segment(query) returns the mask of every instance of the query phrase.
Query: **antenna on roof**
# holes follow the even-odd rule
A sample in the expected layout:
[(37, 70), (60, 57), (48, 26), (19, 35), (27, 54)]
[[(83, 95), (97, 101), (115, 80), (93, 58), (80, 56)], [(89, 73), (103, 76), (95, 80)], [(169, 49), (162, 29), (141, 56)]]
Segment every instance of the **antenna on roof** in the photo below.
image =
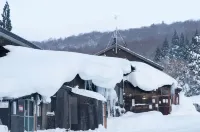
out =
[[(124, 47), (127, 47), (127, 45), (123, 38), (118, 29), (117, 24), (116, 25), (116, 26), (115, 30), (114, 30), (112, 35), (106, 47), (106, 49), (107, 49), (109, 45), (115, 45), (116, 50), (115, 50), (117, 54), (117, 47), (119, 44), (119, 40), (121, 40), (123, 44)], [(116, 15), (114, 15), (114, 20), (115, 18), (116, 22), (117, 23), (118, 16)]]

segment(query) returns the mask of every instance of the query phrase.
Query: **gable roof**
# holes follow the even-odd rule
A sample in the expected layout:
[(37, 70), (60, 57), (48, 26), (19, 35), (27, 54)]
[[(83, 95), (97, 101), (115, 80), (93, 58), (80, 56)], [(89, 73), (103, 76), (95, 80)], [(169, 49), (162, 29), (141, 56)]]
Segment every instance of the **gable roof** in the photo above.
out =
[[(153, 61), (147, 58), (146, 58), (143, 56), (133, 51), (132, 51), (129, 49), (121, 45), (117, 45), (117, 48), (121, 48), (120, 49), (125, 51), (131, 54), (132, 55), (137, 57), (145, 62), (154, 66), (161, 70), (165, 69), (164, 68), (164, 67)], [(115, 47), (115, 45), (111, 45), (111, 46), (107, 48), (96, 53), (95, 55), (101, 55), (103, 53), (108, 52), (106, 51), (110, 50)]]
[(36, 49), (42, 49), (38, 46), (37, 46), (30, 42), (15, 34), (2, 28), (1, 26), (0, 28), (0, 36), (9, 40), (19, 45), (20, 46), (30, 47)]

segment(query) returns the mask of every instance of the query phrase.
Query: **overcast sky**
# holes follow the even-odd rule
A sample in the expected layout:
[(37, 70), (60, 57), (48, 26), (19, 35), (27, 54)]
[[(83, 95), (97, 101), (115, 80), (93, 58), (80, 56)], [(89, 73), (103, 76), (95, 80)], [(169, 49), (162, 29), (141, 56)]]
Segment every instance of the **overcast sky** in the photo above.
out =
[[(29, 40), (45, 40), (51, 37), (53, 38), (66, 37), (72, 35), (76, 35), (80, 33), (88, 32), (93, 31), (109, 31), (114, 29), (117, 24), (120, 29), (136, 28), (143, 26), (147, 26), (153, 23), (160, 23), (163, 21), (166, 23), (170, 23), (174, 21), (182, 21), (190, 19), (200, 19), (200, 0), (8, 0), (10, 6), (11, 12), (11, 18), (13, 26), (13, 32)], [(0, 14), (6, 1), (6, 0), (0, 0)], [(114, 15), (118, 16), (117, 23), (114, 19)]]

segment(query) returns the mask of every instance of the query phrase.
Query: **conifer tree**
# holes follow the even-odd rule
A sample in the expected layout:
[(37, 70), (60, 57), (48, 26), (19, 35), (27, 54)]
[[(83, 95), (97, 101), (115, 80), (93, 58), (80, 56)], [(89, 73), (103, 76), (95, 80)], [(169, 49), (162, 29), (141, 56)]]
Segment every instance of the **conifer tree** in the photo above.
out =
[(165, 38), (165, 39), (162, 46), (161, 51), (161, 57), (164, 58), (168, 57), (169, 55), (169, 44), (167, 38)]
[(181, 33), (179, 44), (176, 50), (177, 55), (176, 53), (177, 60), (178, 59), (184, 59), (184, 53), (186, 49), (185, 48), (185, 40), (184, 35), (185, 34)]
[(162, 54), (161, 56), (161, 51), (158, 47), (156, 50), (156, 53), (154, 57), (154, 61), (157, 62), (161, 62), (162, 56), (161, 58)]
[(200, 93), (200, 64), (200, 37), (196, 31), (194, 38), (193, 36), (192, 41), (190, 45), (190, 48), (191, 46), (189, 53), (189, 59), (188, 63), (189, 61), (188, 67), (189, 71), (188, 74), (190, 78), (189, 83), (190, 88), (187, 92), (186, 94), (189, 96), (195, 95), (199, 95)]
[(179, 37), (175, 29), (173, 36), (172, 37), (171, 44), (172, 42), (170, 54), (171, 57), (175, 57), (175, 59), (178, 55), (178, 50), (176, 49), (178, 49), (180, 45), (179, 46), (180, 42)]
[(3, 9), (2, 18), (2, 27), (7, 30), (10, 31), (12, 30), (12, 26), (10, 16), (10, 8), (8, 3), (7, 1)]

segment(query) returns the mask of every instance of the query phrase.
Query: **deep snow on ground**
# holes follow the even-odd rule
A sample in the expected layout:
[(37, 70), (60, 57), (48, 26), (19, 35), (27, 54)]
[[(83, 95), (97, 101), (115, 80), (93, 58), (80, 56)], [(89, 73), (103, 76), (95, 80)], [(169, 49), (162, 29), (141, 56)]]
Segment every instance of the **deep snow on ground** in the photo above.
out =
[[(95, 130), (89, 130), (86, 132), (200, 132), (200, 113), (196, 111), (192, 101), (191, 98), (184, 97), (183, 93), (180, 94), (181, 100), (181, 104), (176, 106), (173, 106), (173, 110), (171, 114), (166, 116), (164, 116), (159, 112), (155, 111), (136, 114), (136, 113), (127, 112), (127, 113), (120, 117), (114, 117), (108, 118), (107, 129), (104, 129), (102, 125), (100, 128)], [(63, 129), (54, 129), (56, 130), (51, 130), (37, 131), (40, 132), (65, 132), (65, 130)], [(6, 130), (4, 127), (1, 131), (1, 126), (0, 128), (0, 132), (8, 132)], [(79, 132), (84, 132), (82, 131), (76, 131)], [(3, 129), (5, 129), (5, 131), (3, 131)]]

